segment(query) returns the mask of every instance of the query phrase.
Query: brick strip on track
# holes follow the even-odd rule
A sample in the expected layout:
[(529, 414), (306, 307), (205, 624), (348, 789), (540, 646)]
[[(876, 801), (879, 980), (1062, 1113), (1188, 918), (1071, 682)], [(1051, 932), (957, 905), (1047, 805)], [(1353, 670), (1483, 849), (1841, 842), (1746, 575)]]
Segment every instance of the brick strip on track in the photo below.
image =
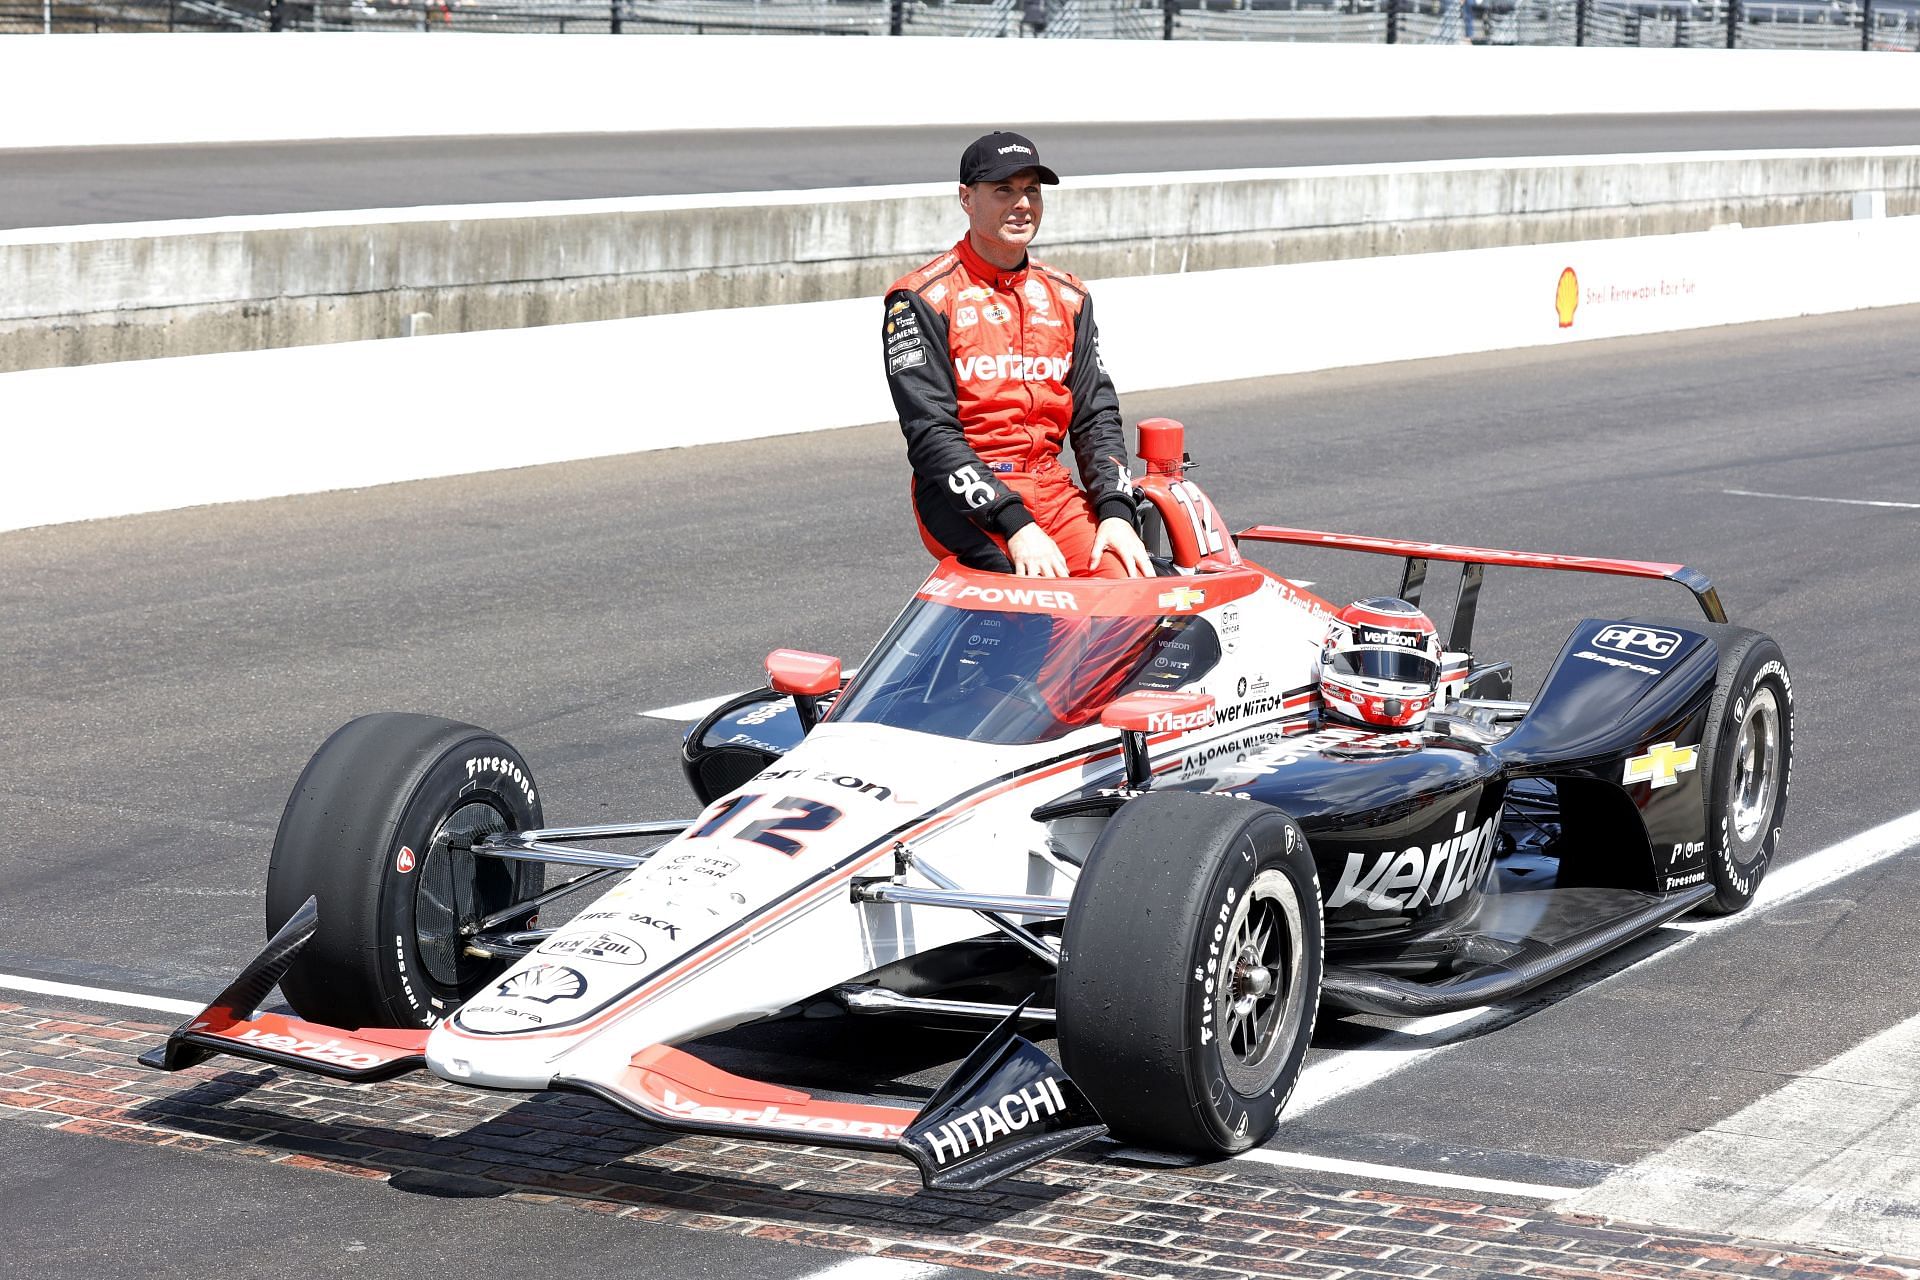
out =
[(159, 1042), (169, 1027), (0, 1002), (0, 1120), (362, 1178), (407, 1180), (685, 1227), (1022, 1277), (1288, 1277), (1300, 1280), (1461, 1279), (1525, 1275), (1550, 1280), (1829, 1280), (1920, 1280), (1920, 1259), (1765, 1244), (1561, 1214), (1536, 1204), (1459, 1200), (1289, 1180), (1270, 1167), (1226, 1164), (1176, 1170), (1135, 1168), (1075, 1158), (1052, 1161), (980, 1194), (926, 1192), (907, 1163), (819, 1149), (663, 1135), (596, 1101), (572, 1095), (485, 1093), (418, 1075), (374, 1085), (350, 1085), (225, 1058), (169, 1076), (138, 1066), (134, 1056)]

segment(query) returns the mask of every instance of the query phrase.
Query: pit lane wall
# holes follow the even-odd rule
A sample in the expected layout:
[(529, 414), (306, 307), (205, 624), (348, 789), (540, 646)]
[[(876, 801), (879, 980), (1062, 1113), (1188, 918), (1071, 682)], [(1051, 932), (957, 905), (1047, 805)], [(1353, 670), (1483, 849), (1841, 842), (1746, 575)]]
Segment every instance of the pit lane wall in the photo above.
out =
[[(0, 346), (0, 371), (381, 338), (866, 297), (952, 243), (960, 223), (951, 184), (314, 214), (0, 232)], [(1730, 222), (1759, 226), (1846, 218), (1857, 194), (1881, 191), (1894, 216), (1920, 212), (1920, 147), (1403, 163), (1078, 178), (1050, 196), (1043, 256), (1089, 279), (1692, 231)]]
[[(889, 421), (879, 341), (880, 306), (867, 298), (418, 338), (407, 342), (364, 342), (0, 374), (0, 421), (8, 426), (9, 464), (0, 475), (0, 529)], [(1920, 301), (1920, 217), (1864, 217), (1849, 221), (1132, 277), (1096, 283), (1105, 360), (1123, 394), (1141, 390), (1431, 356), (1559, 344)], [(1275, 404), (1275, 442), (1285, 438), (1284, 404)], [(1574, 437), (1578, 422), (1534, 424)]]

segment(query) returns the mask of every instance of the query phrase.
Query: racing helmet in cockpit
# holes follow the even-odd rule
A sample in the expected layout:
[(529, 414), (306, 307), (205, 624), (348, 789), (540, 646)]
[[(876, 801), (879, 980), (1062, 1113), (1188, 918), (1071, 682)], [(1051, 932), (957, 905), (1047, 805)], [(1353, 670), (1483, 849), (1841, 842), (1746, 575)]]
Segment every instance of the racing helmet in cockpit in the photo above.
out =
[(1325, 716), (1331, 720), (1370, 729), (1413, 729), (1421, 727), (1435, 704), (1439, 681), (1441, 650), (1435, 625), (1418, 607), (1402, 599), (1376, 596), (1347, 606), (1334, 617), (1321, 651), (1320, 686)]

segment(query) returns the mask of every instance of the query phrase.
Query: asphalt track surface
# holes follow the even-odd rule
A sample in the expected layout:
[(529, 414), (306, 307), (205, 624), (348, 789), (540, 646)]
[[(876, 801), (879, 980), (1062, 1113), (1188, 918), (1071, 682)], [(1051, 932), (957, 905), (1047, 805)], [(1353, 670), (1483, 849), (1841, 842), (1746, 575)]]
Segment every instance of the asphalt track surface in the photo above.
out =
[[(266, 856), (286, 792), (313, 747), (346, 718), (379, 708), (428, 710), (475, 721), (509, 737), (532, 762), (556, 825), (692, 813), (674, 755), (680, 728), (640, 711), (750, 686), (772, 646), (863, 656), (928, 566), (907, 521), (898, 430), (883, 426), (0, 534), (0, 791), (12, 836), (0, 854), (0, 971), (196, 998), (210, 994), (259, 945)], [(1800, 500), (1920, 502), (1920, 442), (1910, 424), (1920, 377), (1920, 307), (1127, 395), (1126, 416), (1183, 419), (1202, 481), (1234, 525), (1266, 522), (1502, 547), (1686, 561), (1711, 573), (1734, 620), (1774, 633), (1795, 670), (1796, 753), (1784, 862), (1920, 808), (1910, 749), (1920, 608), (1919, 509)], [(1276, 1148), (1498, 1177), (1588, 1181), (1713, 1123), (1913, 1012), (1920, 953), (1910, 942), (1920, 858), (1910, 853), (1667, 955), (1669, 930), (1512, 1006), (1504, 1023), (1282, 1124)], [(218, 1204), (322, 1195), (341, 1202), (338, 1230), (319, 1208), (290, 1211), (298, 1258), (320, 1266), (347, 1237), (376, 1240), (396, 1273), (435, 1256), (460, 1206), (343, 1183), (298, 1193), (281, 1172), (164, 1150), (129, 1152), (9, 1125), (0, 1147), (0, 1188), (34, 1206), (31, 1234), (94, 1233), (93, 1274), (128, 1275), (187, 1236), (122, 1184)], [(877, 1030), (853, 1056), (831, 1023), (739, 1030), (715, 1046), (731, 1066), (810, 1086), (911, 1094), (944, 1071), (951, 1043)], [(1491, 576), (1481, 605), (1482, 655), (1512, 655), (1535, 681), (1574, 616), (1617, 609), (1684, 614), (1691, 604), (1678, 587), (1513, 572)], [(618, 1255), (675, 1259), (677, 1273), (799, 1275), (826, 1264), (805, 1248), (748, 1257), (756, 1242), (657, 1227)], [(511, 1220), (480, 1226), (514, 1256), (558, 1257), (599, 1225), (515, 1208)], [(1323, 1018), (1311, 1064), (1406, 1036), (1382, 1019)], [(1270, 560), (1337, 593), (1385, 585), (1319, 562)]]
[[(842, 130), (774, 130), (213, 144), (0, 151), (0, 229), (294, 212), (744, 191), (810, 189), (951, 180), (961, 151), (980, 131), (1005, 125), (985, 120), (976, 126)], [(1920, 142), (1920, 112), (1796, 112), (1747, 114), (1227, 122), (1157, 125), (1053, 125), (1031, 129), (1047, 161), (1064, 176), (1498, 157), (1912, 145)]]

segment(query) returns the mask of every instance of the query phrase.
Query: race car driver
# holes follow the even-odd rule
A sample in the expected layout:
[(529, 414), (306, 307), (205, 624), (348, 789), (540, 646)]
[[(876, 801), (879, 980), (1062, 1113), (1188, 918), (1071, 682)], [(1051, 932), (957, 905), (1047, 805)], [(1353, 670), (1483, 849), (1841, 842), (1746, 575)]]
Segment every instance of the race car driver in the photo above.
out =
[[(1042, 187), (1059, 183), (1030, 140), (1016, 133), (995, 132), (977, 139), (961, 156), (959, 198), (969, 229), (954, 247), (894, 284), (886, 295), (883, 340), (888, 379), (914, 475), (911, 498), (923, 541), (935, 556), (953, 555), (970, 568), (1038, 576), (1152, 576), (1154, 569), (1134, 524), (1134, 505), (1116, 393), (1099, 360), (1091, 300), (1076, 277), (1029, 258), (1028, 247), (1042, 223)], [(1057, 460), (1064, 440), (1071, 439), (1084, 493)]]

